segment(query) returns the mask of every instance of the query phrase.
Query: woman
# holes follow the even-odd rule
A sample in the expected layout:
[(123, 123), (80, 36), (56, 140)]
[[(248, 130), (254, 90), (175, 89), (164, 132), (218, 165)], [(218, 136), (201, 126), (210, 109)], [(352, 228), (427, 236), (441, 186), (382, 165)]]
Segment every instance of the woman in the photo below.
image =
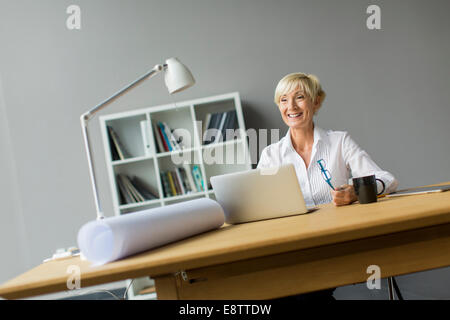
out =
[[(283, 120), (289, 128), (287, 134), (278, 142), (268, 146), (263, 150), (257, 168), (268, 168), (290, 163), (294, 165), (301, 189), (307, 206), (314, 206), (319, 204), (332, 202), (337, 206), (348, 205), (357, 200), (353, 186), (348, 184), (350, 178), (375, 174), (376, 178), (381, 179), (386, 187), (384, 193), (394, 192), (399, 182), (388, 172), (380, 169), (364, 150), (359, 147), (351, 138), (347, 132), (341, 131), (326, 131), (316, 126), (312, 119), (321, 106), (325, 98), (325, 94), (317, 77), (310, 74), (294, 73), (288, 75), (281, 79), (276, 88), (274, 102), (278, 106)], [(332, 295), (335, 288), (284, 298), (281, 300), (334, 300)], [(318, 163), (319, 159), (331, 174), (331, 183), (335, 188), (335, 192), (323, 178), (321, 169)]]
[[(399, 182), (389, 172), (381, 170), (365, 151), (360, 148), (345, 131), (326, 131), (316, 126), (313, 121), (313, 117), (321, 106), (326, 95), (322, 89), (318, 78), (314, 75), (301, 73), (291, 73), (281, 79), (276, 87), (274, 101), (278, 106), (283, 120), (289, 128), (287, 134), (279, 142), (269, 145), (263, 150), (257, 168), (268, 168), (290, 163), (294, 165), (301, 189), (307, 206), (314, 206), (319, 204), (333, 202), (335, 206), (348, 205), (357, 200), (353, 186), (348, 184), (350, 177), (360, 177), (374, 174), (377, 178), (382, 180), (386, 187), (384, 193), (394, 192)], [(331, 183), (336, 189), (332, 190), (323, 177), (318, 161), (325, 165), (327, 170), (331, 173)], [(382, 186), (378, 184), (378, 190), (382, 191)]]

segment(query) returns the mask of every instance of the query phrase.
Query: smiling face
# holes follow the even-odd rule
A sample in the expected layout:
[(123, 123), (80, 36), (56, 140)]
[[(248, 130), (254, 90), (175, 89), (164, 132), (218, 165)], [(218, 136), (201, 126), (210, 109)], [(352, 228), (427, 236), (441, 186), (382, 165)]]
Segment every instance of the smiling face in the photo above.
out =
[(315, 113), (319, 107), (319, 103), (313, 103), (310, 97), (305, 94), (300, 88), (296, 88), (296, 89), (290, 92), (280, 96), (280, 101), (279, 99), (278, 106), (283, 120), (290, 128), (295, 129), (308, 128), (312, 125), (313, 121), (313, 117)]

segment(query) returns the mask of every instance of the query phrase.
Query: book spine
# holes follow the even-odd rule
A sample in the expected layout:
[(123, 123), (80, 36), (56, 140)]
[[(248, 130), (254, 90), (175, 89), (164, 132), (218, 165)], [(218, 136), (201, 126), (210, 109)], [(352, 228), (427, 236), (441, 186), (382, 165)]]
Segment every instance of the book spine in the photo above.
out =
[(183, 185), (187, 194), (188, 193), (194, 192), (194, 190), (192, 190), (188, 181), (187, 174), (186, 175), (186, 170), (182, 167), (180, 167), (179, 170), (183, 184)]
[(218, 143), (216, 142), (224, 141), (223, 132), (224, 134), (224, 125), (226, 121), (228, 113), (229, 112), (226, 112), (222, 113), (220, 124), (218, 128), (218, 132), (215, 138), (215, 142)]
[(124, 159), (129, 157), (129, 155), (128, 153), (120, 141), (119, 137), (116, 133), (114, 129), (111, 127), (110, 126), (112, 136), (118, 152), (121, 158), (121, 160), (125, 160)]
[(125, 196), (127, 200), (127, 203), (135, 203), (136, 201), (134, 197), (131, 192), (131, 191), (127, 185), (123, 175), (121, 174), (119, 174), (118, 177), (120, 179), (123, 186), (125, 190)]
[(168, 179), (166, 172), (161, 172), (160, 177), (161, 175), (161, 179), (163, 186), (164, 197), (169, 197), (171, 195), (169, 182)]
[(177, 145), (179, 150), (183, 149), (188, 147), (189, 146), (185, 144), (185, 141), (183, 141), (184, 137), (183, 136), (178, 134), (176, 129), (172, 131), (173, 140), (174, 139)]
[(172, 149), (169, 138), (167, 137), (163, 123), (159, 122), (158, 121), (158, 125), (160, 129), (160, 130), (165, 142), (165, 146), (167, 146), (168, 151), (172, 151)]
[(206, 145), (212, 143), (217, 132), (216, 131), (219, 124), (220, 117), (220, 113), (215, 113), (211, 115), (211, 119), (210, 119), (208, 127), (204, 135), (204, 145)]
[(196, 164), (193, 168), (192, 173), (193, 171), (194, 180), (196, 184), (197, 188), (198, 191), (200, 192), (204, 190), (203, 180), (202, 179), (199, 167)]
[(131, 181), (134, 186), (145, 199), (146, 200), (153, 200), (158, 198), (150, 189), (150, 188), (146, 186), (144, 182), (143, 182), (136, 176), (134, 176), (131, 180)]
[(179, 145), (175, 135), (173, 134), (173, 130), (170, 134), (170, 140), (174, 150), (181, 150), (181, 146)]
[(214, 124), (213, 125), (212, 129), (214, 129), (212, 132), (213, 137), (212, 135), (211, 143), (216, 143), (219, 138), (221, 133), (220, 131), (220, 127), (222, 122), (223, 116), (224, 118), (224, 113), (218, 113), (218, 115)]
[(192, 171), (189, 164), (185, 163), (183, 165), (184, 170), (185, 170), (189, 185), (192, 192), (195, 192), (197, 190), (192, 173)]
[(180, 172), (180, 168), (176, 168), (176, 174), (177, 180), (181, 190), (181, 194), (186, 194), (186, 191), (183, 185), (182, 177)]
[(171, 128), (166, 124), (168, 123), (163, 122), (162, 125), (163, 123), (164, 130), (167, 137), (172, 148), (171, 152), (172, 151), (181, 149), (178, 144), (173, 134)]
[(231, 124), (230, 124), (228, 128), (231, 129), (233, 129), (233, 135), (235, 134), (235, 130), (238, 129), (238, 124), (236, 111), (235, 110), (232, 114)]
[(145, 200), (144, 198), (137, 190), (131, 182), (128, 176), (124, 175), (123, 174), (123, 178), (127, 186), (131, 192), (131, 193), (136, 201), (137, 202), (141, 202)]
[(109, 125), (107, 128), (107, 132), (109, 144), (110, 149), (111, 153), (111, 157), (112, 161), (120, 160), (120, 157), (118, 153), (114, 142), (111, 133)]
[(122, 195), (122, 199), (125, 200), (121, 203), (124, 204), (128, 204), (133, 202), (131, 198), (126, 189), (125, 185), (124, 185), (120, 176), (121, 175), (117, 175), (116, 177), (116, 181), (119, 187), (120, 194)]
[[(227, 141), (228, 139), (227, 134), (227, 130), (233, 129), (234, 125), (235, 113), (234, 109), (233, 111), (229, 111), (228, 114), (227, 119), (224, 125), (224, 127), (222, 131), (223, 141)], [(231, 138), (231, 135), (230, 136)]]
[(116, 135), (112, 127), (108, 126), (108, 129), (111, 135), (114, 145), (120, 160), (123, 160), (124, 158), (124, 156), (121, 149)]
[(181, 187), (179, 184), (179, 182), (177, 178), (177, 175), (175, 171), (171, 171), (171, 173), (174, 184), (176, 190), (176, 194), (179, 195), (181, 195), (182, 194)]
[(171, 192), (172, 195), (175, 196), (177, 195), (176, 188), (175, 190), (175, 185), (170, 171), (168, 171), (167, 174), (169, 182), (169, 184)]
[(159, 129), (157, 125), (157, 124), (154, 123), (153, 126), (154, 130), (154, 134), (157, 144), (158, 148), (158, 152), (165, 152), (165, 149), (161, 138), (161, 134)]

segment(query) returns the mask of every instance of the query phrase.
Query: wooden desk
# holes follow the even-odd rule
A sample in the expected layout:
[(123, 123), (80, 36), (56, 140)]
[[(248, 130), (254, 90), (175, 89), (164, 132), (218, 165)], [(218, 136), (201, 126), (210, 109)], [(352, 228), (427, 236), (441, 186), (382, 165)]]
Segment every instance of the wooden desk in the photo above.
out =
[[(79, 265), (81, 272), (81, 286), (84, 287), (136, 277), (149, 276), (155, 279), (158, 299), (261, 299), (278, 297), (356, 283), (365, 282), (370, 275), (365, 272), (370, 265), (379, 265), (382, 278), (443, 267), (450, 266), (450, 192), (391, 198), (381, 198), (378, 203), (337, 207), (330, 204), (323, 205), (314, 213), (236, 225), (226, 225), (219, 229), (99, 267), (91, 267), (89, 262), (75, 258), (45, 263), (7, 282), (0, 287), (0, 296), (7, 298), (19, 298), (66, 290), (67, 268), (71, 265)], [(183, 279), (181, 271), (186, 271), (187, 278)]]

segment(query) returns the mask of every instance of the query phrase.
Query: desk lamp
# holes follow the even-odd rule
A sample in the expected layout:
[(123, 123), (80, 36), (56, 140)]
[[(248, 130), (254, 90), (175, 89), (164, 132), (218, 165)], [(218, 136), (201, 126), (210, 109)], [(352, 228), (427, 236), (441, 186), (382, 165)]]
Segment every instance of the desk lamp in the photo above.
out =
[(165, 83), (170, 94), (177, 93), (192, 86), (196, 82), (188, 68), (184, 65), (176, 58), (169, 58), (164, 65), (160, 64), (156, 65), (149, 71), (96, 106), (90, 110), (82, 114), (80, 118), (83, 132), (84, 141), (89, 167), (91, 183), (93, 191), (97, 214), (97, 220), (103, 219), (104, 217), (100, 204), (98, 194), (94, 167), (88, 130), (88, 121), (98, 112), (104, 108), (114, 100), (121, 95), (132, 89), (144, 80), (162, 71), (165, 71)]

